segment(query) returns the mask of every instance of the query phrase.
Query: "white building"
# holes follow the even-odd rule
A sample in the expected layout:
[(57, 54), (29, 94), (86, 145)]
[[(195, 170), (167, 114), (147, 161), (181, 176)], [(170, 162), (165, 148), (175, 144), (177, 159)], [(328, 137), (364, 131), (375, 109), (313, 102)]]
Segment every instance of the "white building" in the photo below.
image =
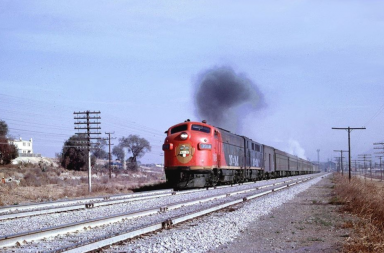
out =
[(18, 151), (19, 155), (22, 154), (33, 154), (33, 145), (32, 138), (28, 141), (22, 140), (21, 136), (18, 140), (9, 140), (9, 143), (15, 145)]

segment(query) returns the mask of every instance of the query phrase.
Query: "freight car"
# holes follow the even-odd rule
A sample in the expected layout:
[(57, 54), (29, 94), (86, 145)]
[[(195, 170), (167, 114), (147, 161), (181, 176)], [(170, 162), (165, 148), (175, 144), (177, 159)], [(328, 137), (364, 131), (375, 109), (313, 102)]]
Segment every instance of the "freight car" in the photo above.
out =
[(181, 189), (214, 186), (218, 184), (228, 184), (260, 180), (268, 178), (314, 173), (318, 171), (317, 166), (308, 161), (269, 146), (258, 143), (247, 137), (234, 134), (226, 130), (206, 124), (206, 121), (200, 122), (193, 122), (186, 120), (185, 122), (172, 126), (165, 132), (167, 136), (162, 147), (164, 154), (164, 168), (168, 184), (175, 188)]

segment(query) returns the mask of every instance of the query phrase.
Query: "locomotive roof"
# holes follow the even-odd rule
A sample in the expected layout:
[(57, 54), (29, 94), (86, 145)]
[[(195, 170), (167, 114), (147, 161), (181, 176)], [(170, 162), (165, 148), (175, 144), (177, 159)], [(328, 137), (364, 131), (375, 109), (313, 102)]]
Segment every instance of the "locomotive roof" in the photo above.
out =
[(170, 129), (177, 126), (185, 124), (198, 124), (207, 126), (212, 127), (219, 130), (224, 131), (229, 134), (244, 138), (247, 140), (249, 140), (258, 144), (272, 148), (277, 151), (288, 156), (297, 158), (299, 160), (305, 161), (311, 163), (311, 162), (305, 159), (299, 157), (295, 155), (285, 152), (274, 147), (257, 142), (253, 140), (248, 137), (241, 135), (236, 134), (231, 132), (231, 131), (224, 129), (223, 128), (211, 125), (205, 122), (193, 121), (187, 120), (185, 121), (175, 125), (171, 126), (166, 132)]

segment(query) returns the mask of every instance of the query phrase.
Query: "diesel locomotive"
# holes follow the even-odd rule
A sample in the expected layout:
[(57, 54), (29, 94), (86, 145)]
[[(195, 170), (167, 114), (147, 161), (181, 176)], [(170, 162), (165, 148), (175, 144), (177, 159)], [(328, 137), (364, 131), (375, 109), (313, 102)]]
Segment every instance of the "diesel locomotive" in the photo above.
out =
[(269, 146), (261, 144), (247, 137), (234, 134), (226, 130), (207, 124), (206, 121), (198, 122), (193, 122), (187, 119), (185, 122), (172, 126), (165, 132), (167, 136), (162, 147), (164, 154), (164, 168), (168, 184), (175, 188), (182, 189), (214, 186), (220, 184), (229, 184), (260, 180), (270, 178), (319, 172), (317, 166), (308, 161)]

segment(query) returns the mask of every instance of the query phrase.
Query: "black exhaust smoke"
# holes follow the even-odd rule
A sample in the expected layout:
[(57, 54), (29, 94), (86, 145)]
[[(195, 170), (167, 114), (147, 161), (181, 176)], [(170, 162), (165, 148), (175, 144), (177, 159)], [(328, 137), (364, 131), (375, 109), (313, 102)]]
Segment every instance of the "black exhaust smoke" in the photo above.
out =
[(264, 96), (253, 82), (243, 74), (237, 74), (231, 67), (225, 66), (223, 67), (216, 67), (205, 71), (200, 74), (195, 85), (194, 104), (195, 102), (196, 113), (199, 118), (207, 120), (209, 124), (227, 129), (231, 131), (239, 132), (242, 121), (247, 114), (258, 111), (266, 106)]

